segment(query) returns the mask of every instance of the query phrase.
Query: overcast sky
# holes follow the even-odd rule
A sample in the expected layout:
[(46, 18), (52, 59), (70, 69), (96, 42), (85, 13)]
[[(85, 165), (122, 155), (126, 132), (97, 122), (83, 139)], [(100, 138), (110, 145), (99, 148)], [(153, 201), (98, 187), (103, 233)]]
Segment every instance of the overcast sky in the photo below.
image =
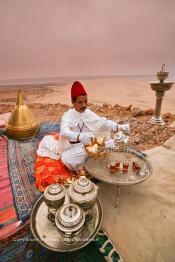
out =
[(5, 79), (12, 79), (46, 77), (98, 75), (145, 74), (154, 74), (160, 70), (162, 62), (166, 64), (166, 67), (170, 74), (175, 76), (175, 0), (63, 0), (0, 0), (0, 80)]

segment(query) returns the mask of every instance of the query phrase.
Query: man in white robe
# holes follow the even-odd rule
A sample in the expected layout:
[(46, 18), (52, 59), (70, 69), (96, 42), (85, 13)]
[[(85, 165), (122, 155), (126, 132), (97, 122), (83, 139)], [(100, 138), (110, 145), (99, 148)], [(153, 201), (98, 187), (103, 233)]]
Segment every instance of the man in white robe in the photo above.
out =
[(91, 110), (86, 108), (87, 106), (87, 94), (84, 88), (80, 82), (76, 81), (72, 86), (71, 93), (71, 97), (74, 108), (69, 110), (62, 115), (61, 124), (61, 131), (60, 131), (62, 147), (66, 149), (62, 152), (61, 157), (62, 162), (71, 170), (77, 170), (80, 168), (82, 168), (85, 163), (87, 156), (84, 146), (90, 143), (92, 138), (101, 136), (106, 137), (105, 144), (106, 148), (114, 148), (115, 146), (114, 141), (110, 137), (111, 131), (115, 131), (119, 130), (129, 132), (129, 124), (120, 125), (115, 122), (99, 116)]

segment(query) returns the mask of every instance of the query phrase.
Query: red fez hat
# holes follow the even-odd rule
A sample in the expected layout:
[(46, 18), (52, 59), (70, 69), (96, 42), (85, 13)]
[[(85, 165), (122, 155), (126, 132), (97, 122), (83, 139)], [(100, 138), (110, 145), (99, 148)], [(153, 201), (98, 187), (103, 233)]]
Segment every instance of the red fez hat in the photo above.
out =
[(75, 81), (72, 86), (71, 91), (71, 98), (73, 98), (83, 95), (87, 95), (87, 94), (83, 86), (79, 81)]

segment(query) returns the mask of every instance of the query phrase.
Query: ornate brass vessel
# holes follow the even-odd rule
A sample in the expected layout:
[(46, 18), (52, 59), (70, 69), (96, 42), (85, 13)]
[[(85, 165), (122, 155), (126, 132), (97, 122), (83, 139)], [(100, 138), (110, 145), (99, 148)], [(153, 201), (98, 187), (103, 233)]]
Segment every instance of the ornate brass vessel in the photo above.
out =
[(78, 205), (81, 206), (86, 213), (86, 221), (91, 219), (90, 211), (94, 205), (96, 201), (98, 191), (98, 187), (85, 176), (80, 176), (80, 178), (70, 185), (68, 191), (70, 197), (73, 202)]
[(66, 191), (65, 187), (64, 186), (57, 183), (55, 184), (50, 185), (45, 189), (44, 194), (44, 200), (46, 204), (48, 207), (49, 211), (48, 218), (53, 221), (54, 221), (55, 217), (55, 215), (60, 206), (63, 205), (65, 199)]
[(86, 150), (88, 156), (94, 158), (94, 159), (98, 159), (99, 158), (105, 154), (104, 147), (105, 149), (105, 138), (93, 138), (91, 144), (85, 146), (85, 150)]
[(81, 232), (83, 228), (83, 226), (85, 222), (85, 214), (82, 208), (78, 206), (75, 204), (68, 204), (61, 207), (60, 207), (55, 216), (55, 221), (57, 229), (61, 236), (64, 243), (69, 245), (72, 244), (73, 244), (79, 241), (81, 236)]
[(5, 132), (8, 137), (12, 139), (21, 140), (29, 139), (38, 134), (40, 129), (40, 125), (38, 121), (36, 121), (27, 105), (25, 103), (22, 96), (20, 95), (20, 91), (18, 94), (17, 102), (15, 107), (13, 110)]

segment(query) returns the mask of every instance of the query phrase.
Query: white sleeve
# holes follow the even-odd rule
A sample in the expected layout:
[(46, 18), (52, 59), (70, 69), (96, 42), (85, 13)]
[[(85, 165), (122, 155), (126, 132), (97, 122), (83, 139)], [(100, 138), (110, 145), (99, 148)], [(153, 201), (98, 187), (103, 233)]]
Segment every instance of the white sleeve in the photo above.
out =
[(66, 138), (70, 141), (77, 141), (78, 133), (76, 132), (71, 131), (69, 127), (63, 127), (65, 128), (61, 129), (60, 134), (61, 136)]
[(117, 128), (118, 124), (115, 122), (111, 120), (109, 120), (106, 118), (98, 115), (94, 112), (88, 109), (88, 110), (90, 113), (90, 117), (96, 119), (96, 123), (95, 124), (96, 128), (104, 131), (115, 131)]
[(68, 113), (69, 112), (65, 112), (62, 117), (61, 120), (61, 126), (60, 135), (65, 138), (69, 140), (70, 141), (77, 141), (78, 133), (78, 132), (71, 131), (70, 126), (69, 128), (70, 117)]
[(107, 118), (102, 117), (103, 121), (103, 123), (101, 127), (101, 129), (105, 130), (116, 131), (118, 124), (115, 122), (111, 120), (105, 119)]

